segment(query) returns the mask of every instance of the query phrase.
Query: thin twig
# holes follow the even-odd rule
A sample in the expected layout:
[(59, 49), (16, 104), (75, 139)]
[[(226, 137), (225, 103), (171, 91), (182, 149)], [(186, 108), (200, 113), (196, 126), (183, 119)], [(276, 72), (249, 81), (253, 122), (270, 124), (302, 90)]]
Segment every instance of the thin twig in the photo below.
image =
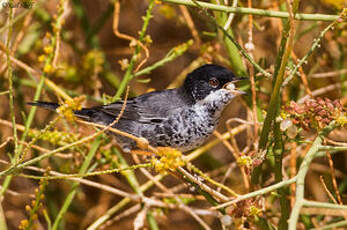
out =
[[(326, 151), (327, 156), (329, 164), (331, 177), (333, 185), (333, 189), (334, 188), (338, 203), (341, 205), (343, 205), (343, 203), (339, 190), (336, 179), (336, 175), (333, 161), (331, 155), (329, 151)], [(345, 219), (347, 219), (347, 215), (344, 215)], [(332, 201), (335, 201), (334, 203), (336, 203), (336, 200), (335, 199)], [(347, 150), (347, 147), (346, 148)]]
[(282, 87), (285, 87), (293, 78), (297, 73), (298, 69), (304, 64), (307, 63), (307, 60), (313, 52), (316, 49), (320, 47), (320, 43), (321, 41), (324, 37), (325, 33), (329, 31), (331, 29), (338, 23), (337, 20), (330, 24), (322, 31), (318, 37), (319, 38), (314, 39), (313, 41), (310, 49), (304, 57), (300, 59), (298, 63), (290, 72), (288, 76), (285, 80), (282, 85)]
[(114, 5), (113, 27), (113, 31), (116, 36), (122, 39), (130, 41), (130, 42), (135, 41), (139, 47), (140, 46), (145, 52), (145, 59), (141, 61), (141, 62), (137, 67), (135, 71), (136, 73), (138, 69), (140, 69), (143, 64), (148, 60), (149, 56), (149, 51), (147, 47), (143, 44), (141, 40), (138, 40), (131, 36), (120, 32), (118, 28), (119, 26), (120, 5), (120, 4), (119, 0), (115, 0)]
[(178, 170), (180, 172), (190, 180), (197, 184), (201, 189), (207, 192), (220, 200), (225, 202), (225, 201), (229, 200), (229, 198), (218, 192), (201, 182), (201, 181), (189, 173), (184, 169), (181, 167), (179, 167)]
[(331, 224), (328, 224), (324, 226), (317, 228), (313, 228), (309, 230), (328, 230), (335, 229), (341, 227), (347, 226), (347, 220), (343, 220), (343, 221), (336, 222)]
[[(326, 93), (333, 90), (341, 88), (342, 84), (344, 85), (342, 86), (347, 86), (347, 81), (346, 81), (342, 83), (337, 83), (325, 86), (321, 88), (317, 89), (313, 91), (312, 92), (312, 96), (315, 97)], [(305, 96), (299, 99), (297, 103), (300, 104), (301, 104), (306, 100), (310, 98), (310, 96), (308, 95)]]
[(346, 74), (347, 73), (347, 69), (340, 69), (342, 70), (331, 71), (333, 72), (317, 73), (313, 74), (309, 77), (314, 78), (320, 78), (335, 77), (339, 76), (343, 74)]
[[(222, 138), (222, 136), (218, 131), (214, 131), (214, 135), (221, 140), (224, 146), (232, 153), (234, 157), (236, 162), (238, 161), (239, 157), (239, 156), (228, 141)], [(250, 186), (249, 181), (249, 179), (245, 171), (245, 166), (238, 165), (240, 169), (241, 173), (243, 177), (244, 184), (246, 189), (248, 190)], [(225, 177), (227, 174), (226, 172), (226, 174)]]
[(294, 52), (293, 50), (291, 55), (294, 61), (298, 68), (298, 70), (300, 74), (299, 77), (300, 75), (301, 80), (303, 83), (305, 90), (308, 95), (312, 96), (312, 93), (310, 89), (306, 74), (305, 73), (302, 67), (303, 66), (299, 66), (298, 59), (295, 53)]
[[(138, 42), (134, 53), (130, 60), (129, 64), (123, 78), (122, 82), (121, 82), (117, 91), (115, 95), (113, 96), (112, 101), (114, 101), (118, 100), (123, 93), (126, 87), (126, 86), (132, 78), (132, 75), (135, 63), (138, 59), (139, 54), (141, 50), (141, 47)], [(154, 5), (155, 1), (154, 0), (150, 0), (149, 3), (144, 20), (141, 31), (140, 30), (139, 37), (138, 41), (142, 42), (144, 41), (149, 22), (152, 17), (152, 12)], [(145, 59), (140, 63), (135, 72), (140, 68), (140, 65), (144, 64)], [(117, 0), (115, 4), (118, 2)]]
[[(135, 194), (131, 194), (120, 190), (113, 187), (96, 182), (90, 180), (74, 177), (70, 177), (70, 175), (61, 173), (51, 170), (47, 173), (56, 177), (60, 177), (68, 180), (75, 181), (88, 186), (94, 187), (98, 189), (103, 190), (122, 197), (126, 197), (130, 198), (134, 200), (139, 200), (140, 198), (139, 196)], [(40, 168), (32, 166), (28, 166), (24, 168), (30, 170), (37, 172), (45, 173), (48, 171), (47, 170)], [(8, 162), (1, 160), (0, 159), (0, 163), (6, 164), (10, 164)], [(44, 178), (46, 177), (42, 177), (40, 178)], [(37, 179), (39, 178), (34, 178)]]
[(293, 177), (292, 179), (286, 180), (259, 190), (249, 193), (242, 195), (241, 195), (235, 199), (232, 200), (224, 203), (220, 205), (216, 206), (210, 209), (214, 210), (226, 207), (244, 200), (261, 195), (271, 192), (278, 189), (279, 188), (289, 185), (296, 182), (297, 177)]
[[(257, 99), (255, 82), (255, 78), (254, 69), (253, 65), (249, 65), (249, 73), (251, 85), (252, 99), (252, 110), (253, 124), (254, 122), (253, 128), (254, 134), (253, 138), (254, 148), (257, 153), (258, 149), (258, 125), (257, 104)], [(253, 17), (250, 13), (250, 15), (248, 15), (248, 40), (245, 46), (251, 57), (253, 58), (253, 52), (255, 48), (255, 46), (253, 42)], [(248, 8), (252, 8), (252, 2), (253, 1), (249, 0), (247, 2)]]
[(240, 196), (237, 193), (223, 184), (218, 182), (214, 180), (208, 176), (195, 166), (191, 163), (188, 163), (187, 167), (193, 171), (194, 172), (198, 174), (205, 180), (219, 188), (220, 188), (226, 191), (233, 196), (238, 197), (236, 196)]
[(68, 9), (68, 0), (65, 0), (61, 3), (60, 3), (58, 7), (62, 12), (59, 13), (57, 18), (55, 28), (54, 27), (55, 35), (55, 47), (52, 62), (52, 66), (55, 68), (57, 68), (57, 63), (60, 52), (61, 40), (61, 30), (65, 20), (69, 12)]
[[(230, 13), (226, 22), (223, 28), (226, 30), (228, 30), (232, 22), (235, 15), (234, 13)], [(232, 5), (232, 7), (237, 7), (238, 1), (239, 0), (233, 0)]]
[(194, 23), (192, 17), (191, 17), (189, 12), (185, 5), (179, 5), (180, 10), (190, 30), (198, 48), (200, 48), (201, 42), (199, 35), (197, 31)]
[(337, 204), (337, 201), (336, 200), (327, 187), (324, 181), (323, 176), (320, 176), (320, 181), (323, 186), (324, 189), (331, 200), (336, 204)]

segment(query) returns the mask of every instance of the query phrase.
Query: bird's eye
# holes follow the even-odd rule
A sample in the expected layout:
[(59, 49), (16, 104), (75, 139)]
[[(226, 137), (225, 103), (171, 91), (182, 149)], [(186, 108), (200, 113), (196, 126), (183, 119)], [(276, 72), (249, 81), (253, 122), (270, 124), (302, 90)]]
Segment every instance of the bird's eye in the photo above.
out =
[(215, 78), (211, 78), (209, 81), (209, 85), (210, 85), (215, 88), (218, 86), (219, 86), (219, 81)]

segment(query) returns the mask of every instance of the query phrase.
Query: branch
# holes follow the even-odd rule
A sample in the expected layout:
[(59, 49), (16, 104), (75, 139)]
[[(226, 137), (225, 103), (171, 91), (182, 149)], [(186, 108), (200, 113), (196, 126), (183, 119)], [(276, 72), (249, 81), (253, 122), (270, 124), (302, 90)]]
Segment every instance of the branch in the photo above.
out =
[[(141, 50), (141, 45), (137, 44), (135, 51), (131, 59), (123, 79), (119, 86), (119, 87), (116, 93), (112, 99), (112, 101), (114, 101), (118, 100), (124, 91), (128, 82), (132, 79), (133, 75), (132, 74), (134, 67), (135, 63), (138, 59), (139, 54)], [(151, 0), (149, 4), (147, 9), (146, 14), (144, 17), (144, 22), (140, 33), (138, 41), (142, 43), (144, 41), (149, 21), (152, 17), (152, 12), (155, 0)]]
[(311, 55), (315, 49), (320, 47), (321, 40), (323, 39), (325, 34), (337, 24), (337, 21), (334, 21), (325, 28), (316, 39), (313, 40), (310, 50), (306, 53), (306, 55), (299, 60), (297, 65), (291, 70), (288, 76), (283, 83), (282, 86), (283, 87), (287, 86), (289, 82), (293, 79), (296, 74), (300, 75), (300, 73), (297, 73), (299, 68), (304, 64), (308, 63), (307, 62), (307, 60)]
[(329, 230), (334, 229), (340, 227), (347, 226), (347, 220), (342, 220), (344, 221), (341, 221), (330, 224), (317, 228), (313, 228), (310, 230)]
[[(201, 6), (208, 9), (212, 10), (226, 12), (226, 13), (247, 14), (265, 16), (269, 17), (284, 18), (286, 19), (290, 17), (288, 12), (275, 11), (259, 9), (240, 7), (233, 7), (221, 5), (214, 4), (198, 1), (197, 3)], [(308, 21), (333, 21), (338, 19), (339, 17), (340, 16), (336, 15), (312, 14), (296, 14), (295, 16), (295, 20)], [(196, 7), (196, 6), (193, 0), (161, 0), (164, 2), (184, 5)]]
[(347, 151), (347, 146), (320, 146), (320, 151), (326, 150), (327, 151)]
[(338, 209), (347, 210), (347, 205), (343, 205), (335, 204), (325, 202), (321, 202), (305, 200), (303, 202), (304, 207), (305, 206), (307, 206), (319, 208), (323, 208)]
[(292, 210), (289, 220), (289, 230), (295, 230), (298, 219), (300, 212), (301, 207), (305, 204), (304, 196), (305, 180), (306, 175), (310, 165), (312, 161), (315, 157), (317, 152), (320, 150), (322, 142), (325, 136), (336, 127), (335, 121), (328, 125), (330, 126), (325, 127), (318, 135), (312, 144), (312, 145), (305, 157), (301, 165), (297, 175), (296, 188), (296, 201)]

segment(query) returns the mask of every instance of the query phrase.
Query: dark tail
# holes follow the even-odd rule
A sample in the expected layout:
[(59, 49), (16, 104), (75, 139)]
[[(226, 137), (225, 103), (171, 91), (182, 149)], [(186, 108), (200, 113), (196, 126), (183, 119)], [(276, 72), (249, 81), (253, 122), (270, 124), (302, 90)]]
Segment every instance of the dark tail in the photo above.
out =
[[(60, 106), (58, 103), (46, 102), (41, 101), (38, 101), (34, 102), (29, 102), (27, 103), (28, 105), (41, 107), (52, 111), (56, 111), (56, 109)], [(91, 118), (95, 116), (94, 115), (96, 111), (93, 109), (81, 109), (83, 110), (75, 111), (74, 110), (75, 115), (80, 118), (86, 120), (91, 121)]]
[(28, 102), (27, 104), (31, 105), (32, 106), (36, 106), (40, 107), (53, 111), (55, 111), (60, 105), (57, 103), (47, 102), (38, 101), (34, 102)]

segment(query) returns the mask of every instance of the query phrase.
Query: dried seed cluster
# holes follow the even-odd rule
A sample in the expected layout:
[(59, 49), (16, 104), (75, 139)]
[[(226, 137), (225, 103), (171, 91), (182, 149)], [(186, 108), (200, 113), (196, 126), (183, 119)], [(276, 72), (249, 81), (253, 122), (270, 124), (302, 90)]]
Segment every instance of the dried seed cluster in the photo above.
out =
[(233, 224), (238, 228), (236, 229), (245, 229), (244, 227), (246, 224), (247, 226), (249, 221), (252, 221), (252, 219), (257, 217), (262, 216), (263, 209), (260, 201), (256, 199), (250, 199), (242, 201), (241, 201), (227, 208), (227, 214), (230, 215), (233, 220)]
[(333, 101), (327, 98), (319, 98), (315, 99), (310, 99), (306, 100), (303, 104), (298, 104), (292, 100), (289, 105), (284, 108), (287, 113), (287, 117), (292, 120), (293, 124), (301, 127), (305, 130), (315, 129), (319, 130), (326, 126), (331, 122), (335, 120), (342, 125), (346, 124), (346, 111), (338, 100)]

